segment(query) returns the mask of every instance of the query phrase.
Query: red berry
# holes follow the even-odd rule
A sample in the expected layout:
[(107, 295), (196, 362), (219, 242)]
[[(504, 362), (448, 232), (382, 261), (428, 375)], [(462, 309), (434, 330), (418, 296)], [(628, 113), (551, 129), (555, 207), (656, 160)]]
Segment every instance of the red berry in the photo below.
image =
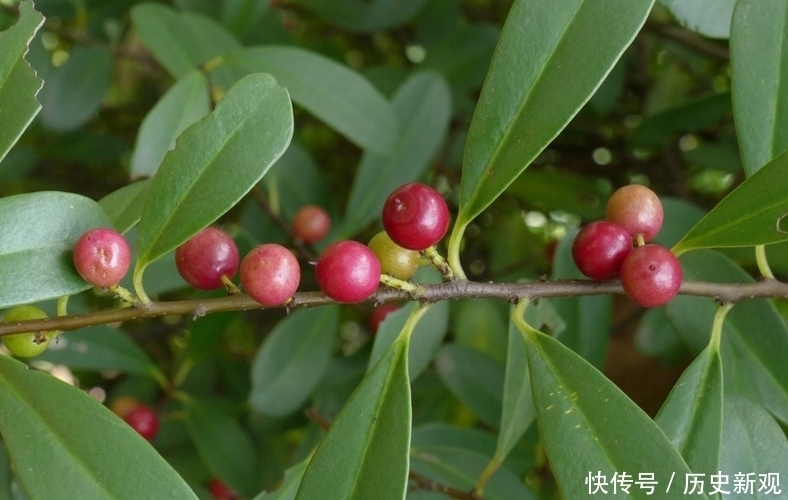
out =
[(228, 234), (221, 230), (213, 227), (207, 227), (176, 249), (175, 254), (176, 266), (182, 278), (193, 287), (202, 290), (212, 290), (222, 287), (222, 276), (232, 279), (238, 269), (239, 257), (239, 251), (234, 241)]
[(624, 261), (632, 250), (632, 237), (626, 229), (616, 224), (606, 221), (597, 221), (589, 224), (581, 229), (576, 236), (572, 245), (572, 255), (577, 268), (586, 276), (595, 280), (609, 280), (617, 277)]
[(318, 260), (316, 267), (316, 275), (319, 286), (327, 296), (339, 302), (351, 303), (364, 300), (371, 296), (377, 290), (381, 273), (380, 263), (375, 255), (367, 246), (355, 241), (344, 240), (333, 243), (327, 247)]
[(91, 285), (99, 287), (107, 287), (117, 285), (125, 276), (129, 268), (131, 259), (131, 251), (125, 238), (112, 228), (97, 228), (84, 233), (75, 244), (73, 251), (73, 261), (77, 271)]
[(256, 247), (247, 254), (241, 263), (240, 272), (240, 277), (243, 288), (253, 299), (265, 306), (276, 306), (282, 304), (294, 295), (300, 283), (300, 269), (298, 261), (291, 251), (279, 244), (264, 244)]
[(679, 261), (671, 251), (664, 247), (653, 244), (649, 244), (635, 248), (625, 260), (621, 269), (621, 280), (624, 290), (633, 301), (645, 307), (655, 307), (666, 303), (676, 296), (681, 285), (682, 277), (682, 269)]
[(157, 416), (153, 409), (145, 405), (139, 405), (128, 412), (123, 418), (128, 424), (144, 438), (150, 441), (153, 440), (157, 433), (159, 425), (159, 421)]
[(316, 205), (307, 205), (298, 210), (294, 216), (292, 222), (292, 227), (294, 235), (299, 239), (309, 244), (318, 242), (327, 236), (331, 228), (331, 219), (327, 211), (321, 207)]
[(659, 231), (663, 222), (664, 214), (661, 202), (656, 194), (650, 189), (644, 186), (634, 184), (619, 188), (611, 196), (607, 203), (606, 210), (606, 220), (622, 225), (634, 237), (642, 233), (645, 242), (654, 238)]
[(368, 326), (371, 333), (373, 334), (377, 333), (378, 328), (388, 315), (400, 309), (399, 305), (392, 303), (386, 303), (373, 308), (368, 319)]
[(436, 190), (429, 186), (418, 183), (411, 183), (402, 186), (394, 191), (386, 200), (382, 212), (382, 222), (385, 229), (393, 241), (402, 247), (412, 250), (423, 250), (438, 243), (444, 237), (449, 225), (449, 211), (446, 202)]
[(237, 494), (228, 486), (221, 480), (214, 477), (209, 480), (208, 487), (213, 497), (218, 500), (232, 500), (237, 498)]

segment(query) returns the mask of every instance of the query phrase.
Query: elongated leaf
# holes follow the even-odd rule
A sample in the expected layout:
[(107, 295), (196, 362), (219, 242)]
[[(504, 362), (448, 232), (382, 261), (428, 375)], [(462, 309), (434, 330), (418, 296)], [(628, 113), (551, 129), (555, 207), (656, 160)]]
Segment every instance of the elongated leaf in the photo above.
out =
[(294, 500), (299, 486), (309, 461), (304, 460), (286, 470), (282, 483), (277, 490), (270, 492), (262, 492), (256, 496), (253, 500)]
[(18, 22), (6, 31), (0, 33), (0, 47), (4, 47), (0, 54), (0, 121), (3, 125), (0, 129), (0, 163), (42, 107), (35, 98), (43, 84), (42, 81), (24, 58), (28, 50), (30, 42), (44, 21), (43, 16), (35, 10), (32, 1), (26, 0), (20, 3), (20, 14)]
[(731, 33), (731, 20), (736, 0), (659, 0), (660, 3), (667, 7), (680, 23), (688, 29), (708, 37), (724, 39), (729, 37)]
[(433, 72), (420, 72), (413, 75), (400, 86), (392, 99), (392, 103), (400, 124), (400, 134), (394, 150), (388, 156), (367, 151), (363, 156), (351, 190), (350, 198), (346, 207), (341, 233), (345, 237), (351, 236), (379, 217), (386, 197), (400, 185), (418, 179), (439, 149), (447, 130), (451, 113), (450, 90), (443, 77)]
[(38, 192), (7, 197), (0, 200), (0, 264), (0, 307), (35, 302), (83, 291), (91, 287), (77, 274), (72, 262), (71, 251), (76, 240), (87, 230), (96, 227), (111, 227), (110, 222), (99, 205), (91, 199), (79, 195), (59, 192)]
[(67, 366), (73, 369), (77, 369), (98, 371), (103, 370), (115, 370), (125, 373), (148, 376), (156, 376), (159, 371), (147, 353), (122, 331), (104, 325), (83, 329), (60, 336), (57, 340), (52, 342), (49, 348), (37, 359)]
[(207, 80), (201, 72), (191, 71), (179, 79), (146, 115), (140, 127), (131, 160), (131, 176), (152, 176), (158, 168), (166, 152), (175, 146), (175, 140), (183, 130), (210, 112), (210, 98)]
[(405, 22), (419, 12), (427, 2), (423, 0), (374, 0), (370, 2), (361, 0), (344, 0), (340, 2), (333, 0), (299, 0), (295, 2), (313, 11), (322, 19), (349, 30), (364, 33), (372, 33), (394, 27)]
[(501, 35), (470, 129), (465, 153), (459, 214), (456, 228), (462, 228), (488, 206), (530, 163), (562, 129), (592, 95), (642, 26), (654, 0), (613, 1), (561, 0), (550, 2), (535, 0), (519, 0), (514, 2)]
[(182, 479), (158, 453), (127, 424), (84, 392), (45, 373), (30, 370), (23, 364), (0, 355), (0, 432), (19, 477), (29, 497), (35, 499), (59, 498), (102, 499), (133, 499), (148, 498), (193, 499), (197, 498)]
[(293, 312), (285, 319), (280, 322), (267, 338), (258, 351), (253, 362), (251, 374), (252, 388), (250, 395), (250, 404), (258, 411), (267, 415), (281, 416), (289, 414), (298, 409), (312, 393), (328, 368), (332, 353), (332, 348), (339, 330), (339, 309), (336, 305), (314, 309), (301, 309)]
[[(659, 499), (685, 498), (682, 488), (675, 484), (667, 491), (668, 483), (675, 477), (683, 479), (690, 471), (682, 457), (652, 419), (594, 367), (553, 338), (537, 332), (530, 332), (526, 343), (531, 380), (538, 419), (548, 457), (564, 498), (585, 498), (601, 491), (594, 488), (600, 483), (591, 478), (598, 476), (608, 481), (617, 473), (626, 473), (631, 481), (628, 498), (653, 498), (647, 489), (634, 483), (642, 473), (652, 474), (657, 483)], [(614, 491), (613, 485), (602, 485), (609, 494), (621, 493), (619, 484)]]
[(708, 347), (698, 356), (684, 373), (674, 387), (655, 420), (682, 455), (689, 466), (696, 473), (713, 474), (719, 471), (719, 457), (722, 438), (723, 400), (723, 374), (719, 349)]
[(391, 105), (380, 92), (376, 89), (361, 75), (347, 67), (316, 53), (294, 47), (266, 46), (247, 48), (232, 54), (226, 64), (251, 72), (267, 72), (272, 74), (280, 84), (286, 87), (294, 102), (309, 111), (360, 147), (382, 154), (388, 153), (394, 149), (399, 135), (398, 119)]
[(287, 147), (293, 132), (292, 108), (287, 93), (269, 74), (253, 74), (242, 79), (227, 92), (213, 113), (184, 131), (179, 138), (176, 148), (166, 155), (149, 189), (139, 226), (137, 269), (143, 269), (148, 264), (175, 248), (230, 209), (256, 184)]
[(788, 151), (778, 156), (748, 178), (722, 200), (673, 247), (674, 252), (679, 253), (698, 248), (731, 247), (761, 245), (788, 240), (788, 194), (784, 188), (788, 180)]
[(260, 490), (262, 466), (250, 438), (236, 420), (208, 402), (189, 397), (184, 402), (187, 427), (197, 450), (201, 458), (211, 471), (225, 482), (234, 490), (245, 496), (251, 497)]
[(788, 116), (788, 43), (784, 34), (788, 28), (788, 6), (783, 2), (760, 2), (752, 0), (738, 1), (731, 28), (731, 81), (735, 112), (734, 116), (745, 172), (749, 177), (780, 153), (788, 149), (788, 134), (784, 126)]
[(387, 352), (351, 395), (316, 451), (306, 471), (297, 495), (296, 500), (369, 500), (401, 500), (405, 495), (409, 465), (409, 454), (411, 423), (411, 410), (407, 360), (408, 342), (407, 337), (401, 337)]
[(123, 234), (136, 225), (141, 216), (144, 202), (150, 183), (150, 179), (146, 179), (123, 187), (107, 195), (98, 202), (112, 222), (114, 228)]
[(662, 147), (666, 141), (682, 133), (697, 132), (719, 122), (730, 113), (731, 105), (731, 95), (727, 93), (715, 93), (659, 112), (646, 118), (633, 134), (632, 140), (633, 146), (656, 148)]
[(226, 29), (208, 17), (192, 12), (179, 13), (164, 5), (152, 3), (144, 3), (134, 6), (131, 10), (132, 21), (141, 39), (157, 60), (176, 78), (182, 77), (198, 66), (214, 57), (239, 49), (241, 45)]

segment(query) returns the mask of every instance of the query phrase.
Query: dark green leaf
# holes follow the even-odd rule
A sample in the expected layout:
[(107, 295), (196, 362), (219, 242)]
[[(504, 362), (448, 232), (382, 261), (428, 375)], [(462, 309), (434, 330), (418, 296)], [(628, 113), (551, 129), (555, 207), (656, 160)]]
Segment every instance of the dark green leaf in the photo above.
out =
[(155, 174), (166, 152), (174, 148), (176, 139), (183, 130), (209, 113), (211, 104), (208, 83), (204, 75), (197, 71), (191, 71), (180, 78), (146, 115), (140, 126), (131, 161), (131, 177), (150, 176)]
[(605, 217), (605, 202), (608, 196), (604, 189), (604, 185), (587, 176), (567, 171), (541, 170), (527, 170), (514, 181), (506, 193), (517, 197), (529, 206), (546, 212), (558, 210), (580, 215), (586, 221)]
[(450, 91), (443, 77), (433, 72), (420, 72), (414, 74), (400, 86), (391, 102), (400, 124), (400, 135), (393, 151), (387, 155), (370, 152), (364, 153), (352, 187), (340, 234), (346, 237), (351, 236), (379, 217), (385, 200), (392, 191), (404, 183), (414, 181), (420, 177), (440, 148), (448, 126), (451, 113)]
[(435, 367), (440, 378), (456, 397), (472, 409), (477, 416), (488, 425), (496, 428), (501, 422), (502, 397), (504, 385), (504, 368), (486, 355), (476, 350), (466, 346), (455, 344), (445, 344), (438, 352), (435, 358)]
[(262, 492), (256, 496), (253, 500), (294, 500), (304, 473), (308, 464), (308, 460), (304, 460), (286, 470), (282, 484), (274, 491), (270, 492)]
[(723, 375), (719, 349), (710, 347), (700, 354), (681, 376), (663, 405), (655, 420), (681, 454), (694, 473), (712, 474), (718, 472), (720, 450), (722, 437), (723, 401)]
[(28, 50), (30, 42), (44, 21), (43, 16), (35, 10), (32, 0), (20, 2), (20, 16), (18, 22), (6, 31), (0, 33), (0, 46), (4, 48), (0, 53), (0, 121), (3, 125), (0, 129), (0, 163), (42, 107), (35, 98), (44, 83), (32, 69), (24, 57)]
[(347, 67), (316, 53), (295, 47), (264, 46), (248, 48), (235, 53), (228, 59), (227, 64), (249, 72), (270, 72), (282, 86), (287, 88), (294, 102), (309, 111), (360, 147), (382, 154), (387, 154), (393, 150), (399, 137), (398, 121), (393, 109), (383, 96), (361, 75)]
[(187, 128), (181, 135), (175, 148), (166, 155), (149, 189), (139, 226), (137, 271), (172, 250), (232, 208), (261, 178), (287, 147), (293, 132), (292, 108), (287, 93), (269, 74), (253, 74), (242, 79), (231, 88), (208, 117)]
[(144, 201), (151, 181), (146, 179), (123, 187), (107, 195), (99, 201), (99, 204), (106, 213), (117, 231), (124, 233), (136, 225), (141, 216)]
[(487, 207), (531, 162), (564, 127), (592, 95), (642, 26), (653, 4), (653, 0), (640, 0), (620, 2), (600, 2), (577, 0), (564, 0), (549, 2), (538, 0), (518, 0), (513, 4), (502, 33), (470, 128), (464, 160), (460, 207), (455, 232), (458, 236), (467, 224)]
[(748, 178), (722, 200), (675, 245), (673, 251), (679, 254), (692, 249), (703, 248), (749, 246), (768, 244), (788, 240), (788, 193), (784, 188), (788, 180), (788, 153), (782, 153)]
[(104, 500), (111, 499), (138, 500), (142, 498), (192, 499), (197, 498), (181, 478), (148, 442), (108, 409), (82, 391), (45, 373), (31, 370), (25, 365), (5, 356), (0, 356), (0, 433), (24, 488), (30, 498), (39, 499), (71, 498)]
[(357, 0), (344, 0), (340, 2), (333, 0), (296, 0), (296, 3), (312, 11), (324, 20), (351, 31), (366, 33), (372, 33), (395, 27), (407, 21), (421, 10), (425, 4), (427, 0), (375, 0), (371, 1)]
[[(788, 108), (785, 103), (788, 95), (788, 41), (784, 35), (788, 27), (788, 5), (782, 2), (760, 2), (756, 0), (742, 0), (737, 2), (731, 28), (731, 80), (735, 112), (734, 116), (745, 172), (749, 176), (765, 165), (777, 155), (788, 149), (788, 136), (784, 125), (788, 117)], [(732, 8), (733, 0), (727, 0)]]
[(228, 484), (231, 488), (245, 496), (252, 496), (260, 491), (261, 475), (261, 464), (250, 437), (235, 419), (225, 413), (213, 403), (189, 397), (184, 401), (187, 426), (193, 442), (201, 458), (211, 472)]
[(339, 309), (336, 305), (312, 309), (300, 309), (291, 313), (274, 328), (255, 355), (251, 371), (252, 389), (249, 397), (251, 406), (263, 414), (275, 416), (287, 415), (298, 409), (309, 397), (327, 370), (332, 353), (332, 348), (339, 332)]
[(92, 287), (77, 274), (73, 265), (71, 251), (75, 242), (86, 231), (95, 227), (110, 227), (111, 223), (99, 205), (91, 199), (79, 195), (59, 192), (38, 192), (11, 196), (0, 200), (0, 258), (0, 307), (36, 302), (82, 291)]
[(269, 10), (269, 3), (256, 0), (230, 0), (222, 3), (221, 18), (222, 24), (229, 28), (234, 34), (240, 38), (245, 37), (255, 25), (259, 23), (263, 17)]
[(57, 131), (69, 131), (84, 125), (98, 110), (111, 81), (113, 58), (108, 48), (77, 46), (71, 51), (67, 60), (64, 64), (51, 72), (40, 94), (42, 107), (41, 118), (45, 126)]
[(217, 56), (228, 53), (241, 47), (239, 42), (219, 24), (204, 15), (192, 12), (179, 13), (162, 4), (144, 3), (134, 6), (131, 10), (132, 21), (141, 39), (159, 62), (176, 78), (182, 77), (200, 65)]
[(639, 353), (649, 358), (658, 358), (664, 364), (675, 364), (683, 361), (689, 357), (689, 353), (683, 340), (671, 323), (664, 307), (648, 309), (638, 323), (634, 338), (634, 346)]
[(725, 93), (704, 97), (666, 110), (646, 118), (633, 134), (632, 141), (636, 146), (642, 147), (659, 148), (670, 138), (681, 133), (696, 132), (718, 122), (731, 111), (731, 94)]
[(407, 362), (408, 342), (407, 337), (401, 337), (391, 347), (351, 395), (312, 457), (296, 496), (296, 500), (370, 500), (400, 500), (404, 497), (407, 484), (411, 423), (410, 389)]
[(678, 21), (682, 25), (688, 29), (712, 38), (728, 38), (731, 31), (731, 17), (737, 0), (659, 0), (659, 2), (668, 8)]
[[(551, 467), (564, 498), (585, 498), (595, 492), (594, 485), (586, 482), (587, 478), (598, 474), (610, 480), (614, 473), (626, 472), (633, 481), (642, 473), (653, 473), (658, 484), (659, 498), (685, 498), (680, 487), (674, 485), (668, 492), (663, 489), (673, 477), (683, 478), (691, 471), (680, 455), (653, 420), (602, 374), (586, 361), (554, 339), (538, 332), (530, 332), (527, 336), (527, 350), (531, 381), (538, 419)], [(652, 498), (646, 490), (633, 483), (628, 498)], [(612, 486), (606, 486), (607, 492), (612, 493)]]
[(481, 298), (465, 300), (453, 304), (452, 312), (453, 338), (459, 344), (468, 346), (487, 354), (501, 364), (506, 363), (507, 356), (508, 320), (508, 308), (507, 304), (499, 300)]

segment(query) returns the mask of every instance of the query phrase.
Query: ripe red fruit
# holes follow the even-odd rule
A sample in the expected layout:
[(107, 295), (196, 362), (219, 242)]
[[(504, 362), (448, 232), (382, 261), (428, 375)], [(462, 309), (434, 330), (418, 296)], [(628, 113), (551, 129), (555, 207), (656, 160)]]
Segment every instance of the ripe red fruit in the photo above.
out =
[(606, 208), (606, 220), (616, 223), (627, 229), (634, 238), (641, 233), (646, 242), (654, 238), (662, 226), (664, 215), (662, 204), (657, 195), (650, 189), (644, 186), (635, 184), (622, 187), (615, 191), (608, 200)]
[(379, 327), (388, 315), (398, 310), (400, 306), (393, 303), (386, 303), (373, 308), (368, 318), (368, 326), (371, 333), (373, 334), (377, 333)]
[(321, 207), (316, 205), (306, 205), (298, 210), (294, 216), (292, 222), (292, 229), (295, 236), (306, 243), (312, 244), (318, 242), (327, 236), (331, 228), (331, 218), (327, 211)]
[(300, 267), (298, 261), (291, 251), (280, 245), (271, 243), (257, 246), (244, 257), (240, 269), (240, 278), (243, 289), (255, 300), (265, 306), (274, 306), (281, 305), (294, 295), (300, 283)]
[(213, 290), (223, 286), (222, 276), (232, 279), (237, 272), (239, 260), (239, 251), (233, 239), (225, 232), (217, 228), (207, 227), (176, 249), (175, 254), (175, 262), (179, 273), (184, 280), (192, 286), (201, 290)]
[(209, 480), (208, 487), (213, 497), (218, 500), (232, 500), (237, 498), (237, 494), (228, 486), (221, 480), (214, 477)]
[(73, 249), (73, 262), (78, 273), (91, 285), (99, 287), (107, 287), (117, 285), (125, 276), (128, 271), (131, 260), (131, 250), (126, 240), (120, 233), (110, 228), (97, 228), (84, 233), (78, 240)]
[(128, 412), (123, 418), (128, 424), (144, 438), (150, 441), (154, 439), (157, 433), (159, 425), (159, 421), (157, 416), (153, 409), (145, 405), (139, 405)]
[(679, 261), (669, 249), (655, 244), (648, 244), (643, 246), (635, 248), (625, 260), (621, 269), (621, 281), (625, 292), (633, 301), (645, 307), (655, 307), (666, 303), (676, 296), (681, 285), (682, 277), (682, 269)]
[(316, 267), (316, 275), (319, 286), (327, 296), (339, 302), (351, 303), (364, 300), (369, 297), (377, 290), (381, 273), (380, 263), (375, 255), (367, 246), (355, 241), (345, 240), (330, 244), (318, 259)]
[(577, 268), (586, 276), (595, 280), (609, 280), (617, 277), (624, 261), (632, 250), (632, 236), (623, 227), (608, 221), (596, 221), (585, 226), (577, 234), (572, 245), (572, 255)]
[(395, 190), (386, 200), (382, 212), (382, 222), (385, 229), (393, 241), (402, 247), (412, 250), (423, 250), (438, 243), (444, 237), (449, 225), (449, 211), (446, 202), (436, 190), (429, 186), (418, 183), (410, 183), (402, 186)]

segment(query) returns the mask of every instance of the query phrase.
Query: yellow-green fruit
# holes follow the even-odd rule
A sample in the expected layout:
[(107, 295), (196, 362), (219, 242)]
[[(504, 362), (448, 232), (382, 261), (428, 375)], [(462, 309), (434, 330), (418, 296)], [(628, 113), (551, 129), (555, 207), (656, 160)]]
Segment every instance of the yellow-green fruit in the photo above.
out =
[(381, 265), (381, 272), (402, 280), (409, 280), (415, 273), (418, 268), (420, 256), (417, 251), (409, 250), (402, 247), (393, 242), (386, 232), (382, 231), (377, 234), (369, 241), (368, 246), (377, 257)]
[[(33, 357), (42, 353), (48, 346), (51, 339), (55, 336), (55, 332), (46, 331), (44, 332), (29, 332), (7, 335), (2, 336), (2, 342), (15, 357)], [(4, 321), (8, 322), (47, 318), (47, 314), (42, 310), (34, 306), (25, 305), (15, 307), (9, 310), (4, 316)]]

